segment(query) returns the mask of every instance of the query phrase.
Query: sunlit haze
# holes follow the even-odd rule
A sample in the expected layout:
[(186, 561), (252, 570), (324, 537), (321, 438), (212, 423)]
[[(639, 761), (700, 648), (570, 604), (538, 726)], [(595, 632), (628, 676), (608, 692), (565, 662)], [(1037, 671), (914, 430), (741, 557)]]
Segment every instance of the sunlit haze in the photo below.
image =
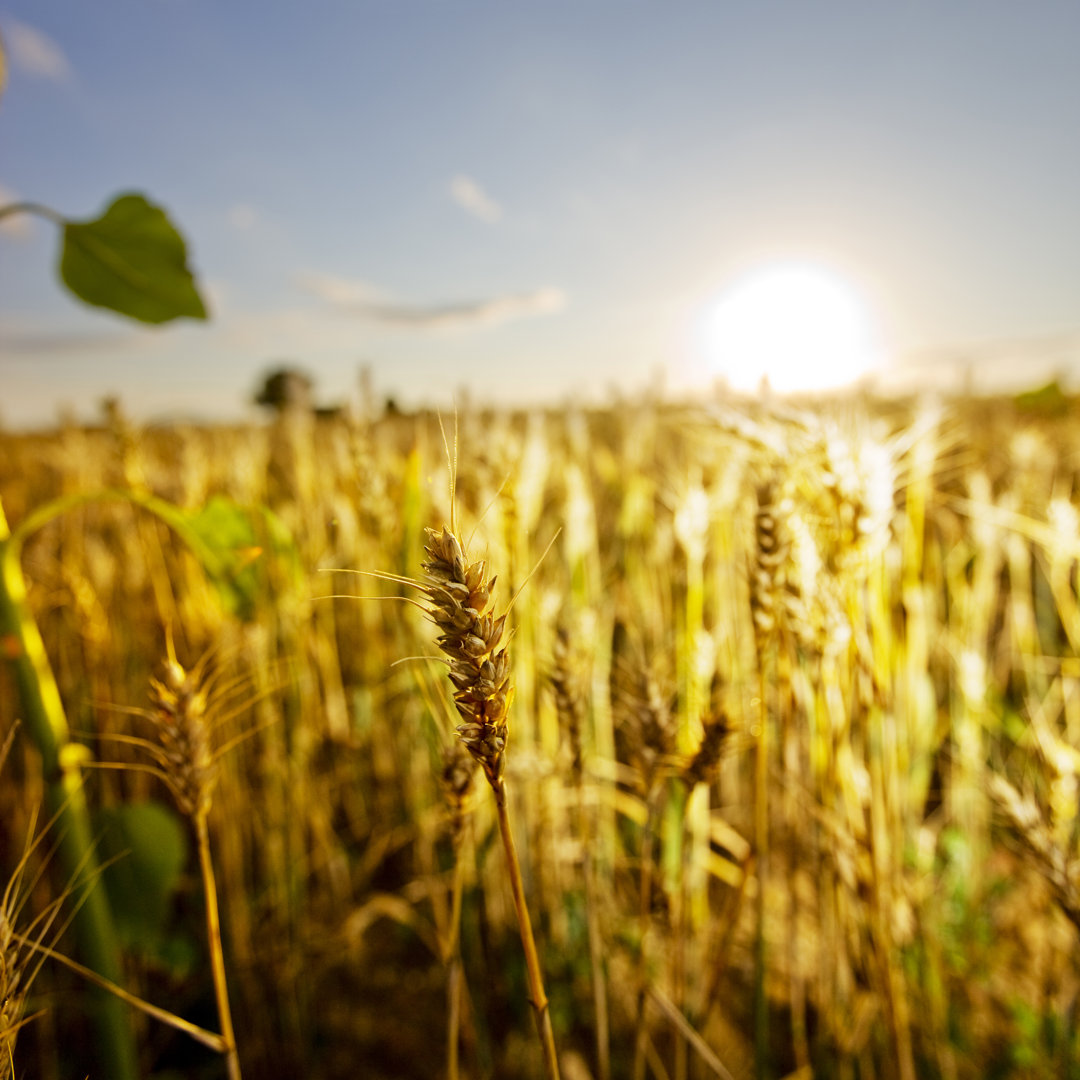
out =
[(871, 310), (851, 285), (825, 268), (811, 264), (777, 264), (749, 271), (724, 290), (706, 312), (701, 327), (702, 346), (712, 371), (736, 390), (751, 391), (765, 385), (778, 392), (817, 391), (845, 388), (867, 375), (881, 363), (881, 345)]
[[(12, 0), (0, 12), (10, 74), (0, 102), (0, 204), (33, 200), (77, 221), (95, 218), (118, 192), (140, 191), (167, 209), (183, 233), (212, 317), (145, 330), (73, 299), (56, 281), (57, 229), (39, 216), (0, 219), (0, 422), (14, 427), (54, 421), (61, 407), (92, 418), (102, 397), (118, 393), (132, 416), (241, 417), (267, 370), (287, 363), (309, 372), (320, 404), (355, 400), (360, 369), (368, 369), (377, 400), (446, 405), (463, 390), (490, 403), (598, 402), (655, 389), (660, 371), (672, 393), (725, 380), (734, 387), (821, 388), (868, 380), (883, 387), (1011, 387), (1080, 371), (1080, 128), (1073, 113), (1080, 98), (1080, 5), (987, 0), (876, 6), (841, 0), (805, 3), (629, 5), (610, 0), (516, 4), (471, 0), (450, 4), (329, 3), (316, 6), (182, 0), (150, 4)], [(753, 275), (794, 259), (832, 277)]]

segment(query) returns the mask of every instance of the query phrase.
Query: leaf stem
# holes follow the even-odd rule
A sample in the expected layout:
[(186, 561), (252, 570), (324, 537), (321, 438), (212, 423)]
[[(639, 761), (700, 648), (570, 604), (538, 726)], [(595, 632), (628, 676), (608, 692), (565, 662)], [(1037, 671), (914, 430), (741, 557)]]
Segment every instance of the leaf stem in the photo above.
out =
[(64, 226), (68, 221), (57, 212), (42, 204), (27, 201), (7, 204), (0, 207), (0, 219), (20, 213), (29, 213), (42, 217), (59, 226)]

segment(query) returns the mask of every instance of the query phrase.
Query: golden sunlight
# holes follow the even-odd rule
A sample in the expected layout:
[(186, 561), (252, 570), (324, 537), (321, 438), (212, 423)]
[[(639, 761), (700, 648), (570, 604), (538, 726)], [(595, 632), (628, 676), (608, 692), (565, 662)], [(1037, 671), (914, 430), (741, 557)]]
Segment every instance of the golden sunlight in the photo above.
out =
[(702, 346), (712, 371), (737, 390), (754, 391), (766, 384), (777, 392), (822, 391), (847, 387), (870, 372), (880, 361), (879, 333), (871, 310), (853, 286), (827, 268), (811, 263), (780, 263), (759, 267), (738, 278), (707, 310), (702, 327)]

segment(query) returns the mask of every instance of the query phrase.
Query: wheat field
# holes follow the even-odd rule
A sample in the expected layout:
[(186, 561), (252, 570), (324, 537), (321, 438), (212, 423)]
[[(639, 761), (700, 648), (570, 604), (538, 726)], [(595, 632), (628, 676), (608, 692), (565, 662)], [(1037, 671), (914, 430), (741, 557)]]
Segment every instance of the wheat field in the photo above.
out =
[[(453, 523), (470, 560), (483, 560), (508, 643), (495, 682), (512, 690), (497, 767), (505, 787), (562, 1077), (899, 1079), (1080, 1076), (1078, 777), (1080, 770), (1080, 604), (1078, 598), (1080, 432), (1072, 403), (960, 400), (934, 404), (849, 400), (797, 408), (733, 402), (687, 408), (643, 400), (602, 409), (517, 412), (465, 408), (456, 416), (283, 413), (267, 426), (136, 428), (115, 409), (101, 428), (0, 436), (0, 499), (12, 528), (56, 497), (74, 501), (27, 540), (21, 567), (77, 752), (101, 876), (122, 949), (122, 986), (130, 995), (222, 1036), (221, 994), (230, 1000), (236, 1054), (131, 1007), (140, 1076), (376, 1077), (542, 1077), (546, 1071), (494, 800), (456, 733), (464, 714), (430, 615), (417, 608), (431, 531)], [(13, 732), (0, 789), (0, 979), (22, 978), (4, 997), (1, 1076), (103, 1079), (89, 1015), (93, 984), (39, 948), (80, 960), (68, 923), (88, 890), (62, 869), (59, 828), (48, 820), (42, 760), (25, 726), (18, 684), (0, 668), (0, 743)], [(82, 498), (104, 490), (150, 495), (178, 509), (184, 535), (130, 500)], [(212, 854), (221, 948), (208, 935), (204, 851)]]

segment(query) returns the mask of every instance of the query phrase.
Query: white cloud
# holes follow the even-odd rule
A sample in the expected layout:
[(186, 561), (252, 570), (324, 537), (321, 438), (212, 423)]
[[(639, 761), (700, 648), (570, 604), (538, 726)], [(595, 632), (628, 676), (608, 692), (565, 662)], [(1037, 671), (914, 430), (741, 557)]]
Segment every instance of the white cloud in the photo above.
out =
[(468, 213), (482, 221), (493, 224), (499, 221), (503, 214), (502, 207), (483, 190), (478, 183), (468, 176), (460, 174), (451, 179), (450, 192), (455, 202)]
[(300, 287), (326, 301), (343, 313), (352, 314), (381, 325), (425, 332), (459, 331), (495, 326), (527, 317), (549, 314), (562, 310), (566, 304), (566, 295), (561, 289), (550, 287), (476, 300), (435, 304), (419, 304), (400, 301), (367, 282), (349, 280), (319, 273), (306, 273), (296, 279)]
[[(18, 213), (0, 218), (0, 232), (7, 236), (18, 239), (25, 239), (32, 235), (33, 229), (33, 220), (32, 215), (25, 213)], [(21, 198), (18, 193), (0, 183), (0, 207), (20, 202)]]
[(30, 75), (62, 83), (71, 77), (72, 71), (69, 61), (59, 44), (40, 30), (11, 17), (7, 17), (0, 28), (11, 63), (16, 68)]

